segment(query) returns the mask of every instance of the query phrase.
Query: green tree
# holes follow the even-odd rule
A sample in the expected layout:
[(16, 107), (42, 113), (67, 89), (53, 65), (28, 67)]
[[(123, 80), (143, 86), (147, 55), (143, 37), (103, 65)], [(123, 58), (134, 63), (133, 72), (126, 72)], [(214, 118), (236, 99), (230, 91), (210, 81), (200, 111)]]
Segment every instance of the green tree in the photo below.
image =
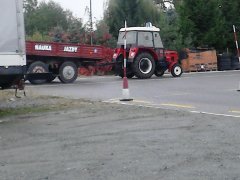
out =
[(44, 41), (48, 42), (52, 40), (52, 38), (48, 35), (44, 35), (36, 31), (32, 36), (26, 36), (26, 40), (33, 41)]
[(229, 49), (233, 50), (234, 46), (232, 25), (240, 22), (240, 14), (239, 7), (240, 9), (240, 4), (239, 0), (230, 0), (232, 1), (224, 0), (182, 0), (177, 3), (177, 11), (180, 17), (180, 31), (184, 39), (190, 37), (192, 38), (194, 46), (206, 46), (215, 47), (219, 52), (225, 51)]
[(59, 26), (66, 30), (68, 26), (68, 23), (65, 11), (63, 9), (59, 4), (54, 2), (55, 1), (49, 1), (48, 3), (44, 2), (41, 2), (37, 8), (27, 8), (31, 10), (26, 10), (25, 18), (26, 26), (26, 31), (28, 35), (32, 35), (33, 33), (37, 31), (40, 33), (45, 34), (55, 27)]
[(226, 49), (229, 49), (233, 52), (237, 51), (236, 50), (233, 33), (233, 25), (236, 25), (238, 33), (238, 37), (239, 37), (240, 23), (240, 10), (239, 12), (240, 5), (240, 1), (238, 0), (233, 0), (229, 1), (225, 0), (218, 0), (219, 6), (220, 15), (219, 16), (219, 24), (220, 24), (222, 28), (220, 28), (222, 29), (216, 28), (216, 32), (220, 35), (219, 42), (217, 42), (221, 45), (220, 48), (226, 51)]
[(64, 42), (63, 38), (64, 34), (64, 32), (62, 28), (63, 27), (57, 26), (52, 29), (52, 30), (49, 34), (51, 37), (51, 41), (56, 42)]
[(36, 10), (37, 10), (38, 5), (38, 1), (36, 0), (24, 0), (24, 14), (25, 24), (26, 34), (29, 35), (33, 35), (34, 31), (34, 29), (29, 28), (34, 26), (32, 26), (32, 25), (35, 20), (34, 19)]
[(68, 42), (73, 43), (84, 43), (86, 42), (85, 37), (85, 30), (83, 26), (82, 19), (75, 17), (73, 15), (71, 11), (68, 10), (66, 11), (68, 26), (67, 32), (68, 36)]
[(24, 4), (25, 12), (26, 33), (29, 40), (50, 40), (56, 42), (86, 43), (85, 33), (85, 29), (83, 28), (82, 19), (73, 16), (72, 12), (69, 10), (65, 10), (58, 4), (53, 1), (49, 1), (47, 4), (45, 1), (38, 4), (37, 0), (25, 0)]
[(38, 5), (38, 1), (36, 0), (24, 0), (24, 6), (25, 14), (29, 15), (30, 14), (32, 13), (36, 10)]
[(176, 50), (180, 50), (184, 47), (188, 47), (191, 46), (192, 40), (190, 37), (186, 38), (183, 39), (183, 37), (180, 33), (179, 22), (179, 17), (175, 9), (173, 8), (169, 8), (171, 9), (166, 9), (166, 11), (163, 11), (161, 14), (160, 26), (161, 30), (160, 32), (163, 43), (165, 48), (170, 49)]
[(109, 32), (109, 28), (105, 21), (103, 20), (101, 20), (96, 23), (96, 29), (94, 33), (95, 35), (95, 43), (99, 45), (104, 45), (110, 47), (115, 47), (117, 43), (116, 39), (112, 37), (112, 36)]
[(154, 3), (158, 5), (161, 9), (166, 10), (167, 10), (167, 6), (171, 5), (169, 6), (173, 7), (174, 7), (174, 6), (177, 1), (178, 0), (153, 0)]
[(107, 11), (105, 13), (105, 17), (104, 17), (109, 27), (109, 30), (112, 35), (116, 38), (118, 36), (118, 32), (120, 28), (124, 26), (124, 22), (126, 19), (128, 27), (129, 26), (141, 26), (145, 24), (147, 22), (151, 22), (155, 24), (159, 21), (160, 18), (158, 9), (157, 9), (152, 0), (130, 0), (132, 1), (126, 0), (110, 0), (109, 3)]
[(218, 6), (216, 1), (212, 0), (201, 0), (197, 1), (193, 0), (184, 0), (178, 8), (178, 12), (180, 16), (180, 26), (181, 32), (184, 38), (191, 37), (193, 38), (193, 45), (196, 46), (205, 46), (207, 45), (212, 46), (216, 44), (215, 39), (214, 30), (217, 24), (217, 14), (219, 14)]

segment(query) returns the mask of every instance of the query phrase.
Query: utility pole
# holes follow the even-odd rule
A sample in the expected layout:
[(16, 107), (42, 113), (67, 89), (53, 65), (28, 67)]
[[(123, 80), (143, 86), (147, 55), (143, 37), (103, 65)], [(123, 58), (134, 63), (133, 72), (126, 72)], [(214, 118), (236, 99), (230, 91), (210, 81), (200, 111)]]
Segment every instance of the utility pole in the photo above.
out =
[(236, 31), (236, 27), (237, 26), (233, 25), (234, 36), (237, 50), (238, 57), (239, 59), (239, 63), (240, 61), (240, 51), (238, 43), (237, 32)]
[(90, 33), (91, 41), (91, 45), (93, 45), (93, 26), (92, 13), (92, 0), (90, 0)]

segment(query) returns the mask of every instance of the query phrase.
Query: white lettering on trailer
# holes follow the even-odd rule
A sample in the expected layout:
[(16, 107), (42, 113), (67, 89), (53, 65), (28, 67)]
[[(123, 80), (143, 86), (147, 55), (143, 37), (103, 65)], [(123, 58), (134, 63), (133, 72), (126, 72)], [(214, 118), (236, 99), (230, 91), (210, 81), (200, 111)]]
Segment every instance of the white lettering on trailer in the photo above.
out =
[(78, 47), (74, 47), (66, 46), (64, 48), (64, 52), (72, 52), (76, 53), (78, 49)]
[(52, 51), (52, 46), (48, 45), (35, 45), (35, 50), (46, 51)]

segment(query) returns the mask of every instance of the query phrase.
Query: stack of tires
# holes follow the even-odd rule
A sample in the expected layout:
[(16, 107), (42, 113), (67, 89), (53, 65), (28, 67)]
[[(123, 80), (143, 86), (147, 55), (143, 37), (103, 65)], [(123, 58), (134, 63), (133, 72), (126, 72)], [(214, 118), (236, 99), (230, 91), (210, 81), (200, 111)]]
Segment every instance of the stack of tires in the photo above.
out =
[(233, 69), (232, 68), (231, 64), (232, 65), (231, 55), (226, 53), (225, 55), (225, 53), (223, 54), (218, 55), (218, 59), (217, 57), (218, 61), (217, 63), (218, 65), (218, 70), (220, 71), (229, 70)]
[(234, 57), (232, 57), (231, 62), (231, 66), (232, 70), (239, 70), (240, 68), (239, 58), (236, 56)]

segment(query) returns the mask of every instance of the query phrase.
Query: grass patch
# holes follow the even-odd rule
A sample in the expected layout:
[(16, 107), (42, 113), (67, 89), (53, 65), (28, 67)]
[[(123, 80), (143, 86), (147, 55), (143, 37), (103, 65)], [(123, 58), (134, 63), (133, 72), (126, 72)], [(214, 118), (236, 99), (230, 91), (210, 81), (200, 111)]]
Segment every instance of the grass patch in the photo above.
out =
[(32, 95), (21, 98), (16, 98), (12, 97), (12, 93), (9, 91), (0, 92), (0, 118), (11, 116), (23, 115), (36, 114), (47, 112), (64, 110), (67, 109), (79, 108), (83, 106), (84, 107), (91, 102), (81, 99), (83, 100), (78, 100), (68, 99), (56, 96), (44, 96)]
[(21, 115), (32, 114), (36, 113), (49, 112), (57, 109), (57, 107), (54, 107), (39, 106), (35, 107), (31, 107), (15, 108), (14, 109), (12, 108), (0, 109), (0, 118), (11, 116), (17, 115)]

